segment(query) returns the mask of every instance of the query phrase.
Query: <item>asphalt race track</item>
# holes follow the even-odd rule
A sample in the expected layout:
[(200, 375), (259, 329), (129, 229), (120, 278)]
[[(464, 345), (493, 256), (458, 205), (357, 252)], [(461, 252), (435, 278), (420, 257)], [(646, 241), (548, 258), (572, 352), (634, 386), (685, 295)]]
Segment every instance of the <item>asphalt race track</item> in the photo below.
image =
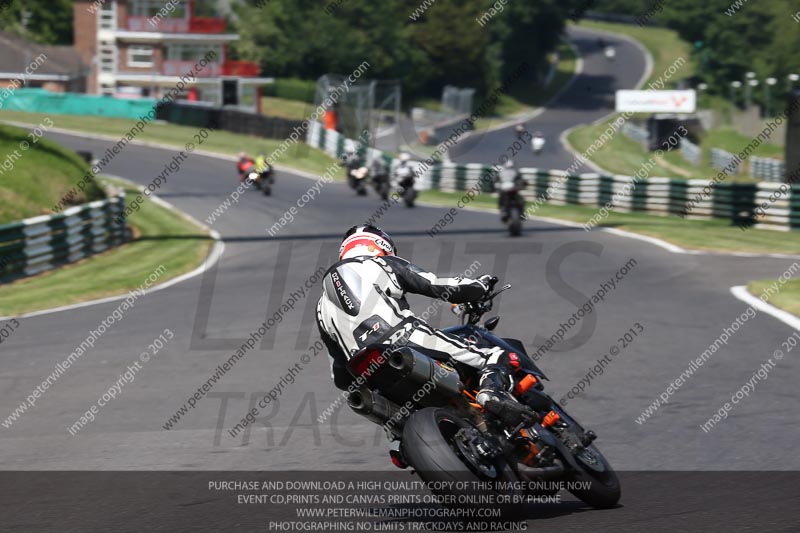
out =
[[(273, 198), (250, 192), (214, 224), (227, 246), (215, 272), (145, 296), (11, 428), (3, 431), (3, 469), (80, 470), (392, 470), (380, 431), (344, 408), (333, 423), (316, 420), (337, 398), (324, 356), (313, 357), (251, 431), (232, 438), (227, 433), (259, 398), (272, 389), (317, 339), (312, 318), (318, 287), (291, 312), (169, 431), (161, 427), (239, 345), (321, 266), (327, 266), (337, 249), (339, 231), (370, 216), (379, 203), (374, 197), (358, 198), (341, 183), (326, 185), (321, 195), (272, 239), (264, 231), (314, 182), (280, 173)], [(396, 235), (401, 254), (438, 271), (460, 273), (477, 258), (484, 272), (494, 272), (515, 286), (495, 309), (503, 317), (498, 331), (527, 341), (549, 336), (631, 258), (637, 262), (600, 304), (565, 336), (566, 341), (541, 357), (540, 365), (551, 379), (550, 393), (562, 398), (637, 321), (645, 330), (566, 408), (601, 435), (598, 444), (617, 470), (796, 470), (800, 465), (791, 431), (800, 421), (800, 401), (795, 393), (797, 358), (788, 354), (752, 396), (741, 402), (725, 421), (706, 434), (699, 427), (746, 381), (792, 332), (792, 328), (760, 312), (647, 422), (639, 426), (634, 419), (747, 308), (728, 289), (756, 278), (779, 277), (794, 260), (675, 254), (654, 245), (605, 233), (534, 221), (527, 224), (524, 237), (510, 242), (493, 214), (463, 211), (446, 231), (432, 239), (426, 232), (444, 212), (443, 208), (419, 207), (412, 212), (400, 206), (391, 209), (380, 222)], [(6, 348), (2, 383), (3, 406), (14, 407), (119, 304), (113, 302), (77, 310), (25, 318)], [(204, 220), (234, 187), (230, 163), (193, 154), (160, 195), (196, 218)], [(176, 337), (75, 437), (66, 430), (167, 327)], [(146, 184), (173, 155), (167, 150), (130, 146), (114, 161), (111, 172)], [(53, 134), (55, 140), (73, 148), (103, 151), (105, 143)], [(438, 326), (455, 323), (447, 312), (431, 321)], [(411, 303), (424, 309), (422, 298)]]
[[(547, 142), (538, 156), (527, 147), (513, 158), (519, 168), (531, 167), (551, 169), (566, 169), (574, 165), (575, 156), (563, 147), (559, 140), (561, 133), (571, 127), (592, 122), (608, 115), (614, 111), (614, 93), (620, 89), (633, 89), (642, 82), (647, 69), (647, 62), (642, 49), (631, 42), (610, 34), (604, 34), (570, 26), (566, 35), (583, 60), (583, 69), (565, 89), (548, 106), (544, 111), (524, 124), (528, 132), (542, 131)], [(517, 139), (513, 128), (509, 127), (484, 133), (478, 131), (462, 141), (450, 151), (451, 158), (460, 163), (471, 163), (498, 164), (502, 155), (511, 155), (507, 148)], [(612, 45), (616, 51), (615, 61), (609, 61), (603, 54), (603, 49), (598, 46), (597, 38), (602, 35), (605, 44)], [(579, 163), (575, 171), (588, 172), (592, 170)]]
[[(392, 467), (380, 429), (344, 408), (320, 424), (318, 419), (339, 396), (330, 379), (326, 354), (313, 355), (317, 335), (312, 317), (320, 286), (303, 287), (316, 270), (333, 262), (342, 230), (371, 216), (380, 203), (375, 196), (357, 197), (341, 183), (329, 184), (272, 238), (266, 232), (315, 182), (280, 171), (272, 198), (250, 191), (213, 224), (226, 244), (220, 262), (206, 274), (143, 297), (10, 428), (0, 430), (1, 470), (158, 471), (383, 471), (406, 480), (411, 476)], [(532, 353), (627, 264), (627, 271), (594, 308), (539, 360), (553, 397), (562, 398), (615, 346), (621, 351), (578, 397), (568, 400), (568, 411), (599, 434), (597, 445), (619, 472), (800, 470), (800, 456), (795, 452), (800, 422), (800, 400), (796, 392), (799, 350), (784, 355), (764, 381), (709, 433), (700, 428), (781, 346), (795, 330), (763, 312), (750, 319), (643, 425), (635, 419), (748, 308), (728, 291), (753, 279), (777, 278), (799, 259), (677, 254), (649, 243), (603, 232), (532, 220), (520, 239), (508, 240), (496, 214), (462, 210), (447, 229), (433, 238), (426, 233), (444, 213), (445, 208), (395, 206), (378, 222), (395, 236), (401, 255), (440, 273), (461, 273), (477, 259), (480, 273), (494, 273), (515, 287), (499, 299), (500, 334), (521, 338)], [(558, 531), (686, 528), (709, 529), (725, 517), (743, 528), (764, 526), (764, 513), (770, 513), (775, 527), (786, 527), (780, 511), (797, 507), (797, 478), (774, 473), (772, 491), (747, 490), (733, 478), (712, 496), (715, 486), (688, 483), (682, 492), (658, 477), (623, 476), (622, 509), (592, 512), (567, 496), (563, 504), (542, 506), (530, 528)], [(20, 319), (21, 327), (4, 345), (0, 389), (5, 418), (120, 302)], [(183, 512), (171, 515), (177, 530), (191, 517), (210, 528), (235, 524), (266, 528), (264, 515), (250, 515), (245, 507), (234, 508), (241, 516), (225, 514), (205, 495), (163, 493), (153, 484), (120, 501), (111, 498), (96, 524), (109, 524), (113, 513), (146, 523), (146, 504), (175, 505)], [(232, 163), (193, 153), (158, 195), (199, 220), (205, 220), (236, 186)], [(296, 292), (306, 290), (276, 326), (168, 430), (163, 427), (231, 354)], [(67, 430), (167, 327), (175, 336), (76, 437)], [(146, 185), (174, 156), (170, 150), (129, 145), (110, 165), (109, 172)], [(49, 512), (3, 482), (9, 524), (24, 528), (48, 523)], [(233, 438), (228, 433), (257, 401), (283, 381), (278, 399), (260, 413), (256, 425)], [(102, 153), (111, 143), (51, 133), (50, 138), (74, 149)], [(568, 112), (554, 110), (539, 116), (555, 129)], [(455, 325), (455, 318), (445, 310), (430, 321), (437, 326)], [(308, 360), (290, 384), (284, 375), (305, 355)], [(624, 350), (618, 340), (632, 328), (643, 329)], [(414, 297), (412, 307), (423, 310), (429, 302)], [(491, 154), (494, 145), (484, 140), (480, 154)], [(64, 513), (66, 528), (82, 529)], [(65, 488), (67, 495), (81, 499), (82, 491)], [(595, 107), (585, 110), (589, 118), (603, 111)]]

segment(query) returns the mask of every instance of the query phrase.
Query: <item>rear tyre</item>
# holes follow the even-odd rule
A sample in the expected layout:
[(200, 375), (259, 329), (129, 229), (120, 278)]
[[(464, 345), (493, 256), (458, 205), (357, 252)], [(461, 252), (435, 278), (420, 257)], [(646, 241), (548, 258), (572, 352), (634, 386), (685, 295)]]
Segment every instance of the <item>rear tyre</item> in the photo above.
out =
[(265, 185), (263, 188), (263, 194), (266, 196), (270, 196), (271, 194), (271, 188), (269, 185)]
[(520, 211), (517, 207), (513, 207), (510, 209), (508, 226), (510, 235), (514, 237), (520, 236), (522, 231), (522, 223)]
[[(473, 426), (467, 421), (442, 408), (426, 408), (413, 413), (405, 423), (402, 438), (402, 452), (407, 462), (428, 485), (434, 494), (443, 495), (455, 495), (459, 507), (468, 507), (477, 505), (498, 507), (497, 494), (509, 495), (512, 502), (524, 501), (525, 494), (513, 488), (496, 488), (496, 482), (511, 482), (519, 485), (519, 479), (502, 457), (496, 458), (491, 461), (470, 455), (459, 442), (459, 431), (475, 430)], [(430, 484), (444, 483), (453, 488), (452, 482), (469, 482), (467, 489), (457, 490), (438, 490)], [(492, 495), (492, 500), (496, 503), (469, 503), (481, 501), (478, 497)], [(519, 510), (519, 505), (505, 505), (499, 506), (506, 511)], [(474, 483), (481, 483), (480, 487), (485, 490), (476, 490)]]
[(409, 189), (404, 192), (404, 199), (405, 205), (409, 208), (415, 207), (415, 203), (416, 193), (413, 189)]

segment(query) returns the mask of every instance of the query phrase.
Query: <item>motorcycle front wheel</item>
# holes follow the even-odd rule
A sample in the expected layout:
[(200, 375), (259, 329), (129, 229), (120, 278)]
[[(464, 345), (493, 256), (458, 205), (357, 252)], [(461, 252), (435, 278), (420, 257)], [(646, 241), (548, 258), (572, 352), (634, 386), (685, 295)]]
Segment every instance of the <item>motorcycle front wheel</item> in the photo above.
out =
[(585, 503), (595, 508), (602, 509), (612, 508), (617, 504), (621, 496), (621, 485), (615, 472), (606, 459), (594, 445), (590, 445), (581, 452), (575, 455), (576, 462), (580, 465), (581, 471), (573, 473), (570, 480), (573, 488), (568, 491)]

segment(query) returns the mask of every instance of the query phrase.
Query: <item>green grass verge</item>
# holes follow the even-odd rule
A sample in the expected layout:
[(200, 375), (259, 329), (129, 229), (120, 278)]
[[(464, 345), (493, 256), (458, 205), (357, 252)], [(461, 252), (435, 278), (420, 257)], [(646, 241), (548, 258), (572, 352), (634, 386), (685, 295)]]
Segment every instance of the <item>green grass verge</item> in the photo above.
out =
[[(5, 125), (0, 125), (0, 198), (0, 224), (44, 214), (52, 214), (51, 210), (77, 182), (81, 180), (88, 168), (88, 164), (74, 153), (44, 138), (37, 139), (25, 130)], [(71, 200), (70, 205), (76, 205), (103, 198), (105, 194), (97, 184), (90, 182), (84, 192), (75, 195)]]
[[(720, 148), (733, 153), (739, 153), (754, 140), (750, 137), (730, 128), (721, 128), (719, 129), (709, 130), (703, 135), (702, 144), (704, 150), (710, 153), (711, 148)], [(784, 155), (784, 148), (780, 145), (767, 142), (761, 144), (752, 151), (751, 156), (768, 157), (783, 159)]]
[[(189, 142), (194, 142), (199, 150), (204, 150), (225, 155), (235, 155), (242, 150), (254, 155), (261, 151), (268, 155), (280, 146), (284, 140), (265, 139), (222, 131), (212, 131), (203, 143), (199, 144), (194, 137), (199, 128), (158, 123), (150, 123), (135, 139), (142, 141), (149, 141), (182, 148)], [(36, 124), (49, 117), (54, 123), (54, 127), (81, 132), (94, 133), (119, 138), (123, 137), (136, 122), (129, 119), (66, 115), (53, 115), (12, 111), (0, 111), (0, 120), (4, 120)], [(276, 160), (277, 164), (318, 175), (322, 175), (336, 160), (320, 150), (310, 147), (303, 143), (296, 143)], [(345, 176), (342, 169), (340, 175)]]
[[(800, 316), (800, 280), (794, 279), (788, 281), (781, 289), (779, 293), (771, 297), (768, 303), (787, 311), (797, 316)], [(759, 297), (767, 287), (775, 283), (775, 280), (757, 280), (749, 283), (747, 287), (749, 292), (755, 296)]]
[[(652, 155), (638, 142), (617, 131), (617, 133), (599, 149), (592, 154), (591, 161), (612, 174), (631, 175), (635, 174)], [(692, 176), (685, 176), (669, 167), (658, 164), (650, 173), (651, 177), (669, 177), (711, 179), (711, 172), (704, 173), (699, 169), (693, 167), (676, 152), (670, 152), (665, 155), (665, 159), (670, 165), (674, 165)], [(601, 135), (616, 116), (606, 121), (577, 127), (568, 134), (567, 140), (576, 151), (582, 153), (599, 139)]]
[(641, 88), (646, 89), (649, 83), (660, 78), (664, 73), (678, 58), (682, 57), (687, 61), (674, 76), (667, 81), (667, 86), (675, 86), (680, 80), (692, 77), (696, 72), (697, 68), (692, 54), (693, 48), (691, 44), (680, 38), (676, 31), (663, 28), (652, 27), (585, 20), (581, 20), (577, 26), (581, 27), (623, 35), (633, 38), (642, 44), (649, 52), (653, 58), (653, 69), (650, 77)]
[[(196, 268), (206, 257), (212, 241), (205, 231), (172, 211), (164, 208), (146, 199), (139, 211), (131, 215), (129, 222), (136, 230), (136, 239), (120, 247), (46, 273), (0, 286), (0, 315), (12, 315), (86, 301), (125, 293), (140, 286), (161, 264), (166, 268), (158, 283), (166, 281)], [(129, 201), (138, 194), (138, 190), (125, 184), (126, 196)]]
[[(683, 179), (698, 179), (709, 180), (718, 173), (710, 164), (711, 147), (721, 148), (733, 153), (740, 153), (753, 139), (731, 129), (723, 128), (705, 132), (701, 144), (703, 159), (700, 166), (691, 165), (681, 154), (678, 148), (665, 153), (663, 158), (666, 164), (660, 164), (649, 174), (653, 177), (667, 177)], [(645, 161), (654, 155), (637, 142), (618, 131), (614, 136), (592, 155), (591, 161), (611, 174), (631, 175), (640, 169)], [(607, 121), (577, 127), (566, 137), (574, 149), (582, 153), (594, 143), (618, 114)], [(763, 143), (750, 153), (753, 156), (782, 158), (783, 149), (775, 144)], [(749, 162), (745, 162), (743, 174), (727, 178), (728, 182), (753, 182), (758, 181), (749, 174)]]
[[(760, 253), (797, 253), (800, 248), (800, 232), (783, 232), (752, 229), (745, 231), (733, 226), (727, 221), (719, 219), (709, 220), (684, 220), (675, 216), (660, 216), (637, 213), (612, 212), (599, 227), (611, 227), (658, 238), (688, 249), (719, 251), (734, 251)], [(596, 207), (570, 205), (560, 206), (545, 204), (537, 211), (536, 216), (555, 218), (586, 224), (598, 212)], [(428, 201), (454, 208), (464, 193), (447, 193), (436, 191), (423, 191), (420, 197), (420, 201)], [(489, 195), (480, 195), (468, 205), (479, 207), (497, 208), (497, 199)]]

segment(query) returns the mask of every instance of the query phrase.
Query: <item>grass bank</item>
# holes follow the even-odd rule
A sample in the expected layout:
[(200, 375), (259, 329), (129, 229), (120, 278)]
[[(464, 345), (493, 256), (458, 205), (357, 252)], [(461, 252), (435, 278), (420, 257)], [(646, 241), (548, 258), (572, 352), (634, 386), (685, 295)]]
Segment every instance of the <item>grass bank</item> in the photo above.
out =
[[(88, 164), (74, 153), (44, 138), (40, 138), (22, 129), (0, 124), (0, 224), (11, 222), (44, 214), (52, 214), (50, 209), (62, 199), (75, 183), (81, 180), (88, 168)], [(90, 182), (84, 191), (71, 199), (71, 206), (103, 198), (105, 194), (97, 184)]]
[[(120, 247), (43, 274), (0, 286), (0, 315), (6, 316), (82, 302), (110, 296), (124, 294), (140, 286), (149, 276), (163, 265), (164, 269), (158, 284), (194, 269), (204, 261), (213, 242), (205, 230), (183, 218), (178, 214), (151, 201), (145, 201), (138, 212), (129, 221), (135, 232), (135, 240)], [(138, 189), (127, 183), (115, 183), (125, 188), (127, 200), (131, 200), (138, 194)]]
[[(800, 279), (794, 279), (789, 281), (781, 288), (780, 292), (769, 299), (769, 303), (793, 314), (800, 317)], [(757, 280), (749, 283), (747, 287), (749, 292), (755, 296), (759, 297), (768, 286), (772, 286), (775, 280)]]

